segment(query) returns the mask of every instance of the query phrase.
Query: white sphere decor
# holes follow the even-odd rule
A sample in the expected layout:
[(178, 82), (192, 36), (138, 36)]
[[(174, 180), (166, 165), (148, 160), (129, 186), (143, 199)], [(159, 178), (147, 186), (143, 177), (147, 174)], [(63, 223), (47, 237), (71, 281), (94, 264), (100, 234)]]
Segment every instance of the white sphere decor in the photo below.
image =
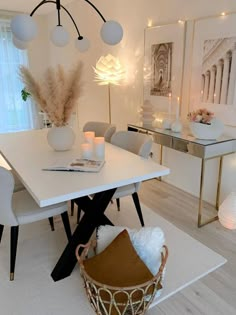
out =
[(50, 36), (51, 40), (55, 46), (62, 47), (67, 45), (69, 41), (69, 34), (66, 29), (62, 26), (61, 25), (57, 25), (51, 32)]
[(21, 50), (26, 50), (28, 47), (28, 42), (24, 41), (22, 41), (18, 39), (13, 35), (12, 41), (15, 47)]
[(30, 41), (34, 39), (37, 35), (38, 31), (37, 25), (33, 18), (29, 15), (25, 14), (19, 14), (21, 15), (16, 15), (11, 21), (11, 28), (12, 32), (17, 39), (23, 41)]
[(119, 43), (122, 40), (123, 36), (123, 30), (121, 26), (118, 22), (111, 20), (107, 21), (102, 25), (102, 27), (100, 33), (102, 38), (104, 42), (110, 45), (115, 45)]
[(87, 51), (90, 47), (90, 43), (88, 39), (86, 37), (82, 37), (84, 38), (80, 40), (78, 39), (77, 38), (75, 42), (75, 46), (81, 53), (82, 51), (82, 53)]
[(227, 197), (222, 203), (219, 208), (218, 215), (219, 220), (222, 225), (226, 228), (231, 229), (236, 229), (236, 192), (231, 192)]
[(47, 136), (48, 144), (56, 151), (66, 151), (71, 149), (75, 141), (75, 134), (73, 130), (70, 126), (63, 126), (59, 127), (53, 126), (53, 127), (49, 129)]

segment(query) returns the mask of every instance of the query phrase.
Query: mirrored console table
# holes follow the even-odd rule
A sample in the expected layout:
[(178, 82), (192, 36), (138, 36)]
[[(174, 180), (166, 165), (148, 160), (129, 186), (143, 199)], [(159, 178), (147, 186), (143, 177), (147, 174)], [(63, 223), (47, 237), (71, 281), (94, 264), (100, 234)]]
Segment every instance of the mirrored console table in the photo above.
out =
[(198, 216), (198, 227), (201, 227), (205, 225), (218, 219), (217, 215), (212, 218), (203, 221), (202, 216), (203, 189), (204, 183), (205, 166), (205, 162), (210, 159), (219, 158), (219, 166), (215, 208), (218, 210), (219, 208), (220, 191), (221, 185), (221, 180), (223, 161), (223, 157), (236, 152), (236, 139), (225, 136), (220, 137), (216, 140), (201, 140), (197, 139), (192, 136), (188, 135), (188, 132), (186, 131), (179, 133), (172, 132), (171, 130), (167, 130), (155, 128), (150, 125), (144, 125), (141, 123), (139, 124), (128, 124), (128, 130), (140, 132), (150, 134), (153, 138), (154, 142), (160, 145), (160, 159), (159, 161), (162, 165), (163, 153), (163, 147), (166, 147), (192, 155), (201, 159), (201, 167), (200, 186), (199, 193)]

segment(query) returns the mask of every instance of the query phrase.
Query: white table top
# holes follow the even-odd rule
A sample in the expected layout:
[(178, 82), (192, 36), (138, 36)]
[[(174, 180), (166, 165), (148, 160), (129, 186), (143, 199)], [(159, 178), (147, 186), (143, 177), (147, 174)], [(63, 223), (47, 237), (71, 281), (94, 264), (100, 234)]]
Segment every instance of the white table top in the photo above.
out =
[(80, 157), (80, 144), (82, 140), (82, 135), (78, 133), (76, 142), (72, 149), (68, 151), (60, 152), (53, 151), (49, 146), (46, 139), (48, 129), (38, 130), (5, 134), (0, 134), (0, 152), (6, 160), (16, 171), (27, 189), (36, 201), (41, 207), (54, 204), (59, 202), (66, 201), (83, 196), (141, 181), (169, 174), (169, 169), (149, 159), (144, 159), (134, 154), (107, 143), (105, 148), (106, 162), (100, 173), (72, 172), (42, 171), (42, 168), (49, 166), (59, 159), (68, 159), (68, 161), (74, 158)]

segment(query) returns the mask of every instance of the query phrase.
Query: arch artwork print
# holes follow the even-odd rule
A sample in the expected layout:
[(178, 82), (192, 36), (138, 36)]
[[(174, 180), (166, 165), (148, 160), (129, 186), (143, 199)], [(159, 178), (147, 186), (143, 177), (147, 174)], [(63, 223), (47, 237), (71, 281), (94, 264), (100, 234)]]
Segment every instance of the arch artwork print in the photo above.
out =
[(167, 96), (172, 92), (171, 88), (172, 70), (172, 60), (173, 42), (169, 43), (164, 43), (156, 44), (151, 46), (151, 78), (150, 95), (159, 96)]

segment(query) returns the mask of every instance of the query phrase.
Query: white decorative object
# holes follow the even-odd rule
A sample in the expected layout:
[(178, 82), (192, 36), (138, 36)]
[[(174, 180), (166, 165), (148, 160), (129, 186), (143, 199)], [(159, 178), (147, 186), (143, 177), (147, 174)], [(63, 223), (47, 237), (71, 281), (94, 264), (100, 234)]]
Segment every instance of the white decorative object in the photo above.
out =
[(81, 144), (81, 155), (83, 159), (91, 159), (93, 155), (93, 148), (92, 144), (87, 142), (88, 143), (85, 143)]
[(181, 132), (182, 128), (182, 124), (179, 119), (175, 120), (171, 125), (171, 129), (172, 131), (177, 133)]
[(12, 41), (15, 47), (21, 50), (26, 50), (28, 47), (28, 42), (17, 39), (13, 34)]
[(76, 39), (75, 42), (75, 46), (81, 53), (82, 51), (82, 53), (87, 51), (90, 47), (90, 43), (88, 39), (89, 38), (83, 37), (84, 38), (80, 40)]
[(85, 133), (84, 131), (84, 136), (85, 142), (90, 143), (93, 147), (93, 144), (95, 136), (95, 132), (93, 131), (86, 131)]
[(67, 30), (62, 26), (60, 25), (56, 25), (51, 32), (50, 36), (51, 40), (55, 46), (62, 47), (66, 46), (69, 42), (69, 34)]
[(165, 129), (171, 129), (171, 125), (172, 123), (171, 119), (167, 118), (163, 120), (162, 124), (162, 128)]
[(236, 229), (236, 193), (232, 191), (222, 203), (219, 208), (219, 209), (218, 215), (220, 223), (225, 227), (229, 229)]
[(95, 137), (94, 140), (94, 151), (95, 159), (102, 160), (106, 159), (105, 158), (105, 142), (104, 137)]
[(224, 130), (224, 126), (223, 122), (216, 118), (214, 118), (211, 120), (211, 124), (206, 124), (195, 122), (190, 122), (189, 125), (191, 131), (194, 137), (198, 138), (196, 139), (210, 140), (214, 140), (221, 136)]
[(153, 122), (155, 118), (154, 115), (154, 108), (150, 101), (149, 100), (145, 100), (143, 105), (141, 106), (141, 110), (142, 109), (140, 113), (141, 117), (141, 121), (142, 121), (144, 125), (151, 125)]
[(72, 147), (75, 141), (75, 134), (73, 130), (70, 126), (66, 126), (58, 127), (53, 126), (53, 127), (49, 129), (47, 136), (48, 144), (56, 151), (63, 151), (70, 150)]
[(115, 45), (119, 43), (122, 40), (123, 36), (123, 30), (121, 26), (118, 22), (111, 20), (107, 21), (102, 25), (102, 27), (100, 33), (102, 40), (107, 44), (111, 45)]
[(17, 39), (21, 41), (25, 41), (27, 42), (32, 40), (37, 36), (38, 30), (37, 25), (33, 18), (30, 16), (26, 14), (20, 14), (13, 17), (13, 19), (11, 21), (11, 28), (12, 32)]

